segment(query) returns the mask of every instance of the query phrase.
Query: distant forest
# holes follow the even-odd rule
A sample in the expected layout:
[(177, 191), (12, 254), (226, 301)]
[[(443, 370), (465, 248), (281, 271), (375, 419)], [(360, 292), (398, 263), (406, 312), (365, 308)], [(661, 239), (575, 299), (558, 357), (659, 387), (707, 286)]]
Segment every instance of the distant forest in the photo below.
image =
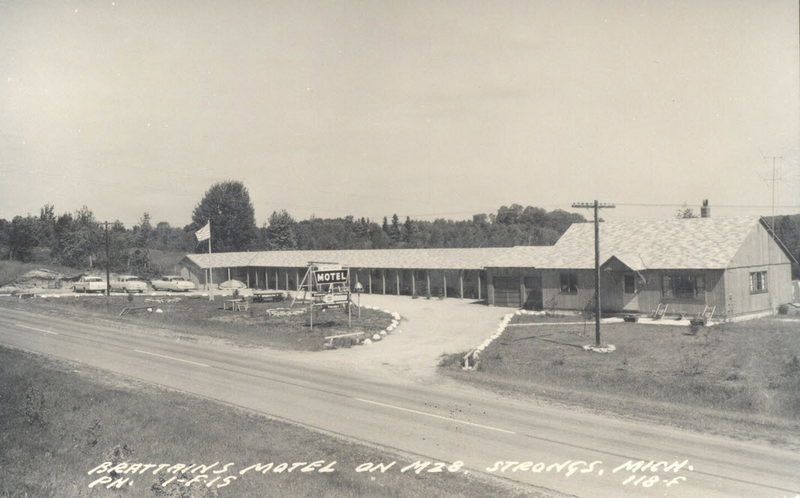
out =
[[(137, 224), (128, 229), (119, 221), (109, 222), (107, 233), (104, 223), (97, 220), (91, 210), (85, 206), (74, 213), (56, 214), (54, 205), (42, 206), (39, 215), (16, 216), (11, 220), (0, 219), (0, 259), (43, 264), (52, 264), (75, 268), (106, 268), (106, 236), (108, 241), (108, 260), (113, 271), (128, 271), (146, 276), (155, 274), (174, 264), (176, 254), (208, 251), (208, 243), (198, 243), (193, 233), (210, 221), (213, 252), (265, 250), (493, 247), (554, 244), (572, 223), (586, 221), (583, 215), (560, 210), (548, 211), (541, 208), (516, 204), (500, 207), (496, 212), (476, 214), (469, 220), (449, 220), (421, 221), (393, 214), (377, 221), (362, 217), (316, 218), (296, 220), (285, 210), (275, 210), (261, 227), (256, 226), (254, 210), (246, 188), (241, 182), (229, 181), (213, 185), (193, 210), (190, 223), (183, 227), (174, 227), (166, 222), (153, 222), (146, 211)], [(794, 256), (800, 260), (800, 214), (776, 217), (775, 228), (778, 235)], [(677, 217), (693, 217), (691, 210), (678, 210)]]
[[(475, 215), (472, 220), (460, 221), (440, 219), (433, 221), (412, 220), (409, 216), (402, 223), (398, 215), (384, 218), (380, 223), (366, 218), (316, 218), (296, 221), (284, 210), (274, 212), (262, 227), (249, 226), (252, 236), (240, 247), (221, 246), (223, 233), (212, 236), (214, 251), (231, 250), (369, 249), (376, 248), (475, 247), (553, 244), (572, 222), (586, 221), (582, 215), (558, 210), (549, 212), (538, 208), (513, 205), (501, 207), (496, 213)], [(74, 213), (56, 213), (53, 205), (45, 205), (38, 216), (16, 216), (12, 220), (0, 219), (0, 259), (43, 264), (53, 264), (81, 269), (106, 268), (106, 238), (105, 223), (98, 221), (87, 206)], [(196, 241), (194, 231), (204, 224), (192, 224), (176, 228), (165, 222), (152, 222), (148, 213), (144, 213), (137, 224), (129, 228), (119, 221), (108, 222), (109, 263), (113, 271), (125, 271), (145, 275), (158, 273), (162, 266), (155, 263), (161, 253), (205, 252), (208, 245)], [(212, 227), (218, 227), (220, 222), (212, 221)], [(222, 229), (212, 228), (212, 234)]]

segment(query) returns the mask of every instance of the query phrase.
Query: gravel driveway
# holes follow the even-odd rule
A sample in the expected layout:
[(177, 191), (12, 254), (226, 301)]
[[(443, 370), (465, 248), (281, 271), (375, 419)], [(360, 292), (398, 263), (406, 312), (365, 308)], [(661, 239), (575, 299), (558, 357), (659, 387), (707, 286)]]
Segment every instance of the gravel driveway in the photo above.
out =
[(502, 316), (514, 310), (509, 308), (487, 306), (471, 300), (452, 299), (413, 299), (409, 296), (361, 295), (361, 306), (376, 306), (382, 309), (400, 313), (402, 320), (397, 330), (380, 341), (367, 345), (329, 351), (299, 354), (318, 363), (335, 363), (365, 374), (384, 376), (390, 374), (418, 382), (432, 382), (441, 355), (469, 350), (482, 342), (495, 331)]

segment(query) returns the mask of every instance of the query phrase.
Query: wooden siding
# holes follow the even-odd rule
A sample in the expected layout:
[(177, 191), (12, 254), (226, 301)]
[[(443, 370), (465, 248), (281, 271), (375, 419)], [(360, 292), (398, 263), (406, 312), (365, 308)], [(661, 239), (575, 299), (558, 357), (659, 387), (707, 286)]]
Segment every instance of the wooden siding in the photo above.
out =
[(487, 304), (508, 307), (523, 307), (535, 309), (542, 307), (542, 271), (537, 269), (515, 268), (491, 268), (486, 271), (486, 278), (481, 281), (486, 280), (486, 296)]
[[(594, 270), (578, 269), (580, 270), (562, 270), (542, 270), (543, 304), (545, 309), (574, 310), (582, 310), (593, 301), (594, 291)], [(560, 275), (563, 273), (574, 273), (577, 277), (577, 293), (573, 294), (567, 293), (562, 293), (560, 287)]]
[[(781, 265), (773, 264), (774, 265), (753, 266), (729, 269), (726, 273), (725, 280), (725, 286), (727, 290), (726, 302), (732, 316), (736, 316), (764, 312), (773, 312), (782, 304), (792, 301), (791, 276), (791, 269), (789, 263)], [(760, 271), (767, 271), (767, 292), (760, 292), (750, 293), (750, 273)]]
[(773, 264), (789, 264), (790, 260), (780, 247), (770, 235), (764, 227), (759, 223), (754, 228), (746, 237), (730, 264), (729, 263), (728, 268), (736, 268), (760, 265)]
[[(654, 270), (637, 273), (622, 271), (606, 271), (604, 268), (601, 272), (601, 304), (603, 312), (610, 313), (625, 311), (637, 311), (643, 313), (649, 313), (656, 309), (659, 303), (669, 303), (669, 313), (684, 313), (690, 315), (702, 312), (706, 304), (717, 306), (716, 314), (725, 313), (725, 296), (722, 270), (699, 270), (695, 271), (679, 270)], [(593, 303), (594, 289), (594, 270), (543, 270), (543, 303), (545, 308), (577, 310), (582, 310)], [(705, 281), (705, 294), (697, 299), (675, 298), (663, 298), (662, 293), (662, 278), (664, 274), (702, 275)], [(634, 274), (636, 279), (636, 307), (625, 307), (629, 304), (623, 301), (624, 274)], [(560, 289), (560, 273), (575, 273), (578, 280), (578, 292), (574, 294), (562, 293)]]
[[(680, 313), (690, 315), (695, 315), (703, 311), (705, 306), (715, 306), (715, 316), (722, 316), (725, 312), (725, 285), (723, 277), (723, 270), (652, 270), (640, 272), (641, 278), (637, 274), (638, 308), (641, 313), (650, 313), (656, 309), (661, 302), (669, 305), (668, 314)], [(687, 275), (702, 276), (704, 280), (705, 292), (703, 296), (699, 296), (695, 299), (685, 298), (665, 298), (662, 294), (663, 275)]]
[[(725, 277), (726, 299), (726, 306), (730, 309), (733, 316), (775, 311), (779, 305), (790, 302), (792, 298), (791, 281), (791, 267), (789, 258), (761, 224), (758, 224), (747, 236), (732, 261)], [(767, 271), (767, 292), (750, 293), (750, 273)]]

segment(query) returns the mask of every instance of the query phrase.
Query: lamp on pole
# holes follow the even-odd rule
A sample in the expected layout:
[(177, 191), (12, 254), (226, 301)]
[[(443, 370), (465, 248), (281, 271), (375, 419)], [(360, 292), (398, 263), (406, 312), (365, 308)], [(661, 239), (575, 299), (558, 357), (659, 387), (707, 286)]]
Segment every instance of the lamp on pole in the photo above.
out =
[(360, 282), (356, 282), (354, 289), (357, 294), (357, 304), (358, 312), (357, 316), (360, 320), (361, 313), (360, 302), (360, 296), (363, 290), (363, 286)]
[(109, 269), (110, 261), (110, 246), (108, 226), (107, 220), (104, 225), (105, 227), (105, 252), (106, 260), (105, 264), (106, 268), (106, 290), (107, 304), (110, 297), (111, 288), (110, 283), (110, 267)]

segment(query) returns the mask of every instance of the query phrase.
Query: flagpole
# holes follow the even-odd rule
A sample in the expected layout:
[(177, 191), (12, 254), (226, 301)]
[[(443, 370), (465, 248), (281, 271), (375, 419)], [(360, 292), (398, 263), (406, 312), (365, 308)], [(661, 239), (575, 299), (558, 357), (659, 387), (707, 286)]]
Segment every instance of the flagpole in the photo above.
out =
[(213, 301), (214, 297), (213, 296), (213, 267), (211, 257), (211, 228), (210, 219), (208, 220), (209, 232), (208, 244), (209, 262), (209, 280), (210, 284), (208, 289), (209, 297), (209, 301)]

